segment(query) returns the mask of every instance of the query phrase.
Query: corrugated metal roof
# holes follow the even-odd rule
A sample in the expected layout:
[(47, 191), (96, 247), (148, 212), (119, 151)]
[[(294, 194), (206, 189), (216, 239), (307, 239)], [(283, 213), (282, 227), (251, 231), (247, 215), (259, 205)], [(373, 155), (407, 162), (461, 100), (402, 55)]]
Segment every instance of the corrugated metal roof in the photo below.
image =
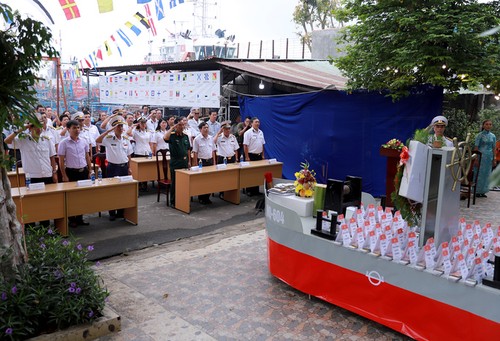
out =
[(93, 76), (105, 73), (114, 73), (144, 71), (151, 67), (158, 72), (172, 71), (176, 70), (183, 71), (198, 71), (220, 69), (226, 69), (238, 73), (243, 73), (272, 82), (274, 81), (306, 90), (308, 89), (312, 90), (328, 88), (331, 89), (345, 89), (345, 85), (347, 80), (336, 67), (324, 60), (266, 60), (258, 59), (250, 60), (220, 59), (215, 58), (204, 60), (164, 63), (133, 65), (103, 67), (99, 67), (92, 69), (84, 69), (83, 72), (88, 72)]
[(344, 89), (347, 79), (341, 75), (340, 71), (327, 61), (275, 61), (246, 61), (242, 60), (238, 61), (220, 60), (217, 63), (233, 70), (246, 73), (250, 75), (265, 79), (274, 80), (279, 80), (287, 83), (304, 86), (317, 89), (329, 88)]

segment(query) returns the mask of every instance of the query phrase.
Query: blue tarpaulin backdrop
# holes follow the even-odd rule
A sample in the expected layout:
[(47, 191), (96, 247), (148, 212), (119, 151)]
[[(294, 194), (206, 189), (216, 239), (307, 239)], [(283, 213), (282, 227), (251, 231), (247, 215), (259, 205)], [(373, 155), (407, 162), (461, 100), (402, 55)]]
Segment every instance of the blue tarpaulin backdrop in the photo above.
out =
[(265, 148), (266, 158), (275, 158), (283, 163), (283, 176), (288, 179), (294, 179), (294, 173), (299, 170), (301, 161), (307, 160), (316, 172), (319, 183), (326, 183), (327, 178), (344, 179), (348, 175), (363, 177), (363, 191), (379, 196), (385, 193), (386, 158), (379, 155), (380, 146), (392, 138), (398, 138), (404, 142), (413, 135), (415, 129), (426, 127), (434, 116), (441, 114), (443, 97), (441, 88), (426, 88), (396, 102), (382, 94), (369, 92), (349, 93), (342, 91), (325, 91), (303, 94), (269, 97), (239, 97), (242, 118), (249, 116), (259, 117), (266, 142)]

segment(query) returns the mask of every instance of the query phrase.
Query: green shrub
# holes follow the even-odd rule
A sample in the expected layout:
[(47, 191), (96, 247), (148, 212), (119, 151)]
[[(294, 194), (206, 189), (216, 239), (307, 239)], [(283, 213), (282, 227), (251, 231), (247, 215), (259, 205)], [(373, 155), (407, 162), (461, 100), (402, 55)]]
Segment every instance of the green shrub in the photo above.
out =
[(491, 132), (496, 135), (497, 141), (500, 139), (500, 109), (489, 108), (487, 109), (483, 109), (483, 110), (479, 112), (479, 120), (476, 125), (477, 125), (477, 130), (480, 131), (481, 129), (481, 124), (484, 120), (488, 119), (492, 120), (492, 126)]
[(479, 131), (477, 122), (471, 121), (469, 117), (463, 109), (445, 109), (443, 114), (448, 120), (448, 125), (445, 131), (445, 136), (452, 138), (457, 137), (458, 141), (465, 141), (467, 136), (467, 132), (471, 134), (470, 141), (473, 143), (475, 136)]
[(96, 275), (87, 259), (87, 253), (93, 250), (92, 245), (85, 248), (73, 238), (64, 239), (51, 228), (31, 227), (26, 230), (26, 241), (29, 258), (28, 262), (20, 267), (16, 274), (14, 282), (8, 282), (0, 277), (0, 339), (21, 340), (41, 334), (79, 324), (90, 322), (99, 317), (109, 294), (107, 290), (103, 288), (101, 279)]

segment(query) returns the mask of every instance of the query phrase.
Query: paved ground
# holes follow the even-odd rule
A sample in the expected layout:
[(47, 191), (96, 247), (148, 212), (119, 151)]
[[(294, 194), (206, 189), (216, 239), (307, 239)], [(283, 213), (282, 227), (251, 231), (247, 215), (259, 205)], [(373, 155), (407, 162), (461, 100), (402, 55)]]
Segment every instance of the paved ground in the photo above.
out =
[[(122, 331), (116, 335), (99, 339), (103, 341), (134, 340), (361, 340), (407, 340), (408, 338), (385, 327), (315, 298), (311, 298), (297, 291), (270, 275), (267, 268), (266, 238), (262, 213), (256, 215), (254, 210), (255, 200), (246, 198), (242, 205), (237, 206), (216, 201), (210, 208), (195, 203), (193, 212), (189, 216), (155, 203), (156, 197), (141, 196), (141, 207), (150, 213), (141, 214), (141, 224), (136, 227), (117, 222), (107, 222), (107, 217), (91, 218), (91, 222), (97, 221), (92, 234), (89, 228), (76, 228), (77, 234), (95, 245), (105, 247), (112, 243), (132, 242), (136, 239), (141, 247), (154, 246), (101, 261), (97, 268), (111, 294), (109, 303), (122, 317)], [(490, 192), (487, 199), (478, 198), (476, 204), (469, 209), (465, 208), (465, 202), (461, 200), (461, 214), (471, 223), (475, 218), (482, 224), (490, 222), (497, 227), (500, 223), (500, 192)], [(196, 236), (161, 245), (156, 236), (167, 242), (182, 237), (184, 233)], [(134, 228), (146, 232), (147, 238), (135, 237)], [(169, 236), (167, 230), (172, 230), (176, 238)], [(98, 232), (99, 237), (91, 237)]]

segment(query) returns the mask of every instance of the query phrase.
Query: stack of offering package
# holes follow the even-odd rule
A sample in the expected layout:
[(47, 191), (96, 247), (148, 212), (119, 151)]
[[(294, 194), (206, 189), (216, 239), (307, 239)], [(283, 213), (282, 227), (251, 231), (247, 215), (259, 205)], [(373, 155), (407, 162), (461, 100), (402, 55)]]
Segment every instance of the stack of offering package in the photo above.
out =
[(435, 246), (433, 238), (429, 238), (423, 247), (419, 247), (418, 228), (414, 227), (409, 227), (398, 211), (393, 214), (391, 210), (371, 205), (365, 210), (361, 204), (362, 209), (357, 209), (353, 216), (347, 222), (343, 214), (338, 216), (339, 231), (334, 242), (345, 247), (355, 249), (383, 259), (411, 266), (451, 280), (465, 282), (470, 285), (478, 283), (484, 278), (493, 276), (494, 268), (492, 264), (495, 255), (500, 256), (500, 227), (495, 231), (490, 222), (482, 226), (477, 220), (468, 225), (464, 218), (460, 218), (458, 233), (448, 241)]
[(276, 184), (273, 188), (269, 189), (269, 193), (271, 193), (281, 195), (295, 195), (295, 185), (294, 187), (293, 182), (291, 183), (280, 183)]

